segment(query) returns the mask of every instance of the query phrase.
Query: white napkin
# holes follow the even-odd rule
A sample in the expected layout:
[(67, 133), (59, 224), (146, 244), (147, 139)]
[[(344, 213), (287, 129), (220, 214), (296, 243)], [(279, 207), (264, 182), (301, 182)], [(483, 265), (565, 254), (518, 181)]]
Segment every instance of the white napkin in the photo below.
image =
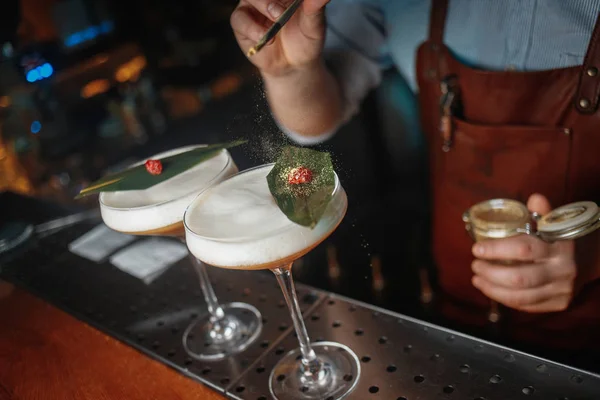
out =
[(187, 248), (184, 244), (163, 238), (156, 238), (151, 238), (140, 241), (118, 252), (110, 257), (110, 262), (118, 268), (127, 273), (142, 280), (147, 284), (151, 283), (155, 279), (167, 270), (171, 266), (189, 254)]
[(97, 226), (68, 245), (69, 251), (82, 257), (98, 263), (102, 261), (116, 250), (132, 242), (135, 237), (114, 231), (109, 228), (106, 225), (102, 224)]

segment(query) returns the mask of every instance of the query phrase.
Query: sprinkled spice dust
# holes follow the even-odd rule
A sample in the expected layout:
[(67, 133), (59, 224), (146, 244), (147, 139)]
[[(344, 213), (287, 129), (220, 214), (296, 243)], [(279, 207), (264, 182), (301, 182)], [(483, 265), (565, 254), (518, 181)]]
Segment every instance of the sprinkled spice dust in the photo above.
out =
[(262, 129), (250, 140), (249, 152), (251, 157), (262, 163), (267, 163), (274, 162), (278, 157), (284, 147), (290, 143), (280, 131), (270, 131)]
[[(292, 221), (304, 226), (314, 227), (320, 219), (332, 197), (335, 186), (335, 175), (329, 154), (305, 148), (287, 146), (283, 150), (273, 168), (267, 177), (270, 191), (282, 212)], [(298, 184), (290, 183), (289, 176), (297, 168), (306, 168), (312, 172), (312, 181)]]
[(270, 163), (276, 161), (283, 148), (291, 144), (290, 140), (280, 129), (275, 122), (270, 111), (263, 86), (260, 79), (256, 79), (252, 89), (252, 101), (248, 103), (245, 107), (238, 109), (226, 125), (225, 130), (227, 137), (236, 138), (247, 140), (247, 142), (243, 149), (244, 156), (249, 158), (255, 165)]
[(285, 146), (291, 145), (291, 141), (287, 137), (276, 124), (271, 113), (266, 99), (266, 95), (261, 83), (257, 83), (253, 95), (253, 109), (245, 115), (237, 115), (232, 122), (231, 130), (237, 132), (243, 132), (242, 137), (248, 140), (248, 144), (244, 148), (246, 155), (252, 160), (258, 164), (262, 164), (275, 162)]
[(333, 173), (333, 168), (326, 166), (321, 167), (320, 169), (314, 170), (310, 168), (312, 172), (312, 178), (311, 182), (302, 184), (288, 184), (288, 178), (293, 169), (300, 167), (299, 166), (287, 166), (279, 171), (278, 178), (281, 182), (285, 182), (286, 183), (278, 187), (278, 192), (283, 192), (292, 194), (298, 197), (308, 197), (314, 193), (323, 186), (328, 184), (329, 179), (327, 178), (327, 174)]

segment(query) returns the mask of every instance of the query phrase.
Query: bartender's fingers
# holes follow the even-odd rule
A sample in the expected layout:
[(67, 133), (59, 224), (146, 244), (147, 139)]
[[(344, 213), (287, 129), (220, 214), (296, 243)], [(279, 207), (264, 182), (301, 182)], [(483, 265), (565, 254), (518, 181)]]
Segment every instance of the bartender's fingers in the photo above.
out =
[(555, 297), (570, 296), (573, 292), (573, 287), (571, 283), (563, 281), (549, 283), (541, 287), (531, 289), (510, 289), (492, 284), (483, 278), (475, 275), (472, 279), (472, 284), (489, 298), (498, 302), (508, 307), (516, 309), (520, 309), (547, 301)]
[(271, 20), (271, 21), (275, 21), (282, 14), (292, 1), (293, 0), (240, 0), (240, 6), (248, 5), (254, 8), (264, 16)]
[(472, 264), (472, 270), (478, 276), (495, 285), (511, 289), (523, 289), (540, 287), (560, 277), (555, 273), (553, 266), (545, 263), (541, 264), (536, 264), (514, 265), (510, 266), (495, 264), (487, 261), (479, 260), (474, 260)]
[(531, 261), (546, 259), (554, 255), (555, 245), (544, 242), (541, 240), (529, 235), (519, 235), (501, 239), (490, 240), (479, 242), (473, 245), (472, 250), (474, 256), (481, 259), (494, 260)]
[(531, 212), (535, 212), (541, 215), (544, 215), (548, 213), (552, 210), (549, 200), (544, 196), (540, 194), (533, 194), (528, 198), (527, 207)]
[[(281, 15), (294, 0), (240, 0), (240, 6), (249, 5), (253, 7), (266, 17), (273, 21), (279, 18)], [(304, 4), (302, 6), (302, 13), (308, 17), (321, 13), (326, 5), (331, 0), (304, 0)]]
[(539, 303), (534, 305), (526, 306), (522, 307), (521, 310), (526, 312), (533, 313), (557, 312), (566, 310), (571, 302), (572, 296), (565, 295), (553, 298), (544, 302)]
[(313, 14), (318, 13), (322, 12), (323, 8), (331, 1), (329, 0), (304, 0), (303, 9), (306, 15), (315, 15)]
[(230, 23), (237, 40), (242, 44), (246, 42), (253, 44), (262, 38), (262, 37), (266, 32), (268, 28), (265, 26), (266, 18), (258, 13), (257, 11), (249, 6), (238, 6), (231, 15), (230, 19)]
[(325, 33), (325, 5), (331, 0), (305, 0), (301, 14), (300, 23), (300, 28), (303, 34), (307, 37), (314, 40), (322, 39)]

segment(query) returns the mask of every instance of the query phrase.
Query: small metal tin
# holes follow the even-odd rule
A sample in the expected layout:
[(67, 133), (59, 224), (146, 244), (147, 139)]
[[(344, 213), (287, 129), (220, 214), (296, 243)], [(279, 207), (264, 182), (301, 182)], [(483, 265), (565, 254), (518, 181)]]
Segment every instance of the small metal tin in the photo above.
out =
[(537, 223), (537, 235), (543, 240), (551, 242), (561, 240), (570, 240), (579, 238), (591, 233), (600, 227), (600, 210), (596, 203), (588, 201), (583, 201), (565, 205), (555, 209), (543, 216), (538, 218)]
[[(589, 201), (571, 203), (555, 209), (543, 216), (529, 212), (524, 204), (515, 200), (505, 199), (491, 199), (474, 205), (464, 213), (462, 218), (469, 233), (474, 241), (504, 238), (522, 234), (529, 234), (534, 235), (545, 241), (550, 242), (561, 240), (571, 240), (579, 238), (591, 233), (600, 228), (600, 209), (596, 203)], [(533, 221), (537, 225), (536, 229), (532, 229)]]
[(514, 200), (506, 199), (492, 199), (481, 202), (473, 206), (463, 214), (463, 219), (467, 230), (475, 242), (483, 240), (504, 238), (514, 236), (520, 234), (531, 234), (531, 215), (524, 204)]

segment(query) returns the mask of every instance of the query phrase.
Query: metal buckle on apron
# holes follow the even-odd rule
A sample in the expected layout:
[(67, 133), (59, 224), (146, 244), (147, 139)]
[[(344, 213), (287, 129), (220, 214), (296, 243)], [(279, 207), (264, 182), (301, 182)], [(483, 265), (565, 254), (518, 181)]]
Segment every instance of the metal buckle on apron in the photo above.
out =
[(453, 142), (453, 128), (452, 117), (458, 115), (460, 110), (460, 93), (456, 75), (448, 75), (441, 80), (440, 85), (441, 92), (440, 105), (440, 128), (439, 126), (443, 141), (442, 149), (445, 153), (449, 151)]

